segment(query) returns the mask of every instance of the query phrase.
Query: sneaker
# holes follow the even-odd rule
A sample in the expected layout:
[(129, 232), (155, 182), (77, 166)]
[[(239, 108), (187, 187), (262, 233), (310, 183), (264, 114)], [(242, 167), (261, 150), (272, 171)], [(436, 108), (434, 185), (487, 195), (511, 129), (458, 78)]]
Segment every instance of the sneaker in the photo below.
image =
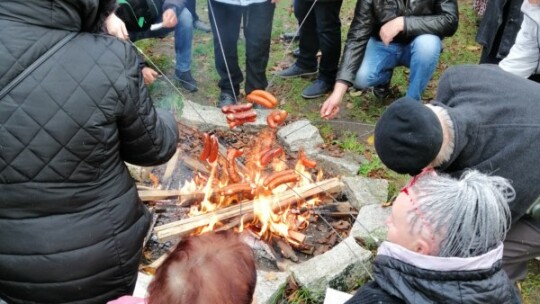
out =
[(292, 52), (293, 57), (298, 58), (300, 54), (300, 50), (301, 49), (297, 48)]
[(194, 28), (204, 32), (209, 33), (211, 32), (211, 28), (210, 25), (200, 20), (196, 20), (195, 22), (194, 20), (193, 26)]
[(189, 92), (195, 92), (198, 90), (197, 87), (197, 83), (195, 79), (192, 76), (190, 71), (185, 71), (187, 72), (180, 72), (175, 74), (175, 78), (183, 88)]
[(285, 33), (282, 35), (282, 39), (286, 41), (286, 42), (290, 42), (294, 40), (295, 41), (299, 40), (299, 34), (298, 34), (295, 32), (288, 32), (290, 33)]
[(333, 89), (333, 85), (329, 83), (319, 79), (316, 79), (310, 86), (303, 90), (302, 94), (301, 95), (302, 97), (308, 99), (320, 97), (329, 92)]
[(277, 73), (277, 75), (283, 78), (290, 78), (302, 76), (308, 76), (317, 74), (317, 69), (310, 70), (301, 68), (299, 67), (295, 64), (294, 64), (289, 67)]
[(216, 107), (221, 108), (228, 105), (232, 105), (236, 104), (236, 102), (235, 97), (228, 93), (221, 93)]
[(380, 85), (373, 87), (373, 93), (376, 98), (380, 100), (386, 99), (386, 98), (390, 96), (391, 92), (390, 86), (390, 82), (389, 82), (386, 84)]

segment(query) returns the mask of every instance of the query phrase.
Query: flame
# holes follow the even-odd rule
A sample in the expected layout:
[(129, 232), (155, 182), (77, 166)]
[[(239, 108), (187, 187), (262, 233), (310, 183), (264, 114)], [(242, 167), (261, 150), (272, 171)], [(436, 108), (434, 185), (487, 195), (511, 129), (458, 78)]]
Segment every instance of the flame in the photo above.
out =
[[(217, 195), (220, 189), (233, 184), (223, 167), (218, 169), (220, 161), (216, 161), (212, 165), (210, 176), (206, 179), (202, 174), (197, 174), (195, 178), (185, 183), (181, 188), (181, 193), (192, 193), (198, 191), (204, 193), (204, 197), (198, 206), (191, 206), (189, 216), (205, 214), (244, 200), (253, 200), (253, 206), (254, 220), (249, 223), (244, 223), (244, 216), (242, 216), (238, 230), (250, 229), (263, 239), (271, 234), (282, 237), (294, 245), (299, 243), (289, 236), (291, 230), (298, 231), (307, 228), (310, 216), (309, 209), (322, 201), (318, 197), (298, 202), (295, 210), (305, 210), (300, 212), (291, 212), (291, 206), (274, 211), (273, 206), (277, 205), (280, 193), (313, 183), (323, 179), (323, 171), (319, 169), (315, 178), (299, 159), (294, 166), (294, 171), (298, 177), (298, 182), (283, 183), (271, 189), (263, 183), (270, 174), (290, 169), (284, 156), (275, 157), (266, 166), (261, 160), (264, 154), (277, 147), (275, 136), (275, 132), (268, 130), (263, 130), (249, 150), (244, 156), (245, 171), (238, 171), (243, 181), (252, 184), (254, 189), (251, 194), (239, 193), (228, 195)], [(213, 230), (218, 223), (214, 216), (210, 224), (196, 232), (198, 234)]]

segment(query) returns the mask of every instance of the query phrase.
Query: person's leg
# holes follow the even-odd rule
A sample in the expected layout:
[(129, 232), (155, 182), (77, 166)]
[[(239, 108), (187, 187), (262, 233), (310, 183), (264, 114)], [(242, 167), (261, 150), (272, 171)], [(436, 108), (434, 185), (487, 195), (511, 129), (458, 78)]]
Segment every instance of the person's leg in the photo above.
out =
[(193, 20), (193, 22), (196, 22), (198, 19), (199, 21), (199, 16), (197, 15), (196, 8), (196, 0), (186, 0), (186, 2), (185, 7), (188, 9), (192, 16)]
[(409, 86), (407, 92), (407, 96), (420, 101), (423, 93), (433, 75), (438, 63), (442, 45), (441, 39), (438, 36), (429, 34), (425, 34), (416, 37), (412, 42), (408, 44), (404, 51), (400, 61), (400, 64), (410, 68), (409, 81)]
[(332, 2), (321, 2), (317, 3), (314, 9), (314, 12), (316, 20), (316, 28), (321, 54), (318, 79), (331, 84), (335, 82), (341, 51), (341, 24), (339, 15), (342, 3), (342, 1), (336, 1)]
[(525, 279), (527, 272), (527, 267), (528, 261), (536, 257), (540, 256), (540, 224), (531, 219), (522, 219), (513, 224), (506, 236), (504, 243), (503, 264), (503, 268), (512, 282), (520, 281)]
[(197, 84), (191, 74), (192, 50), (193, 26), (193, 21), (192, 16), (188, 9), (184, 8), (177, 17), (178, 18), (178, 22), (175, 28), (175, 44), (176, 62), (175, 75), (181, 86), (188, 91), (193, 92), (197, 90)]
[(247, 94), (256, 89), (265, 89), (268, 84), (266, 74), (266, 70), (269, 56), (271, 37), (272, 24), (275, 7), (270, 1), (264, 1), (266, 2), (250, 4), (247, 8), (244, 15), (244, 33), (246, 40), (246, 83), (245, 90)]
[(239, 6), (221, 3), (213, 0), (209, 0), (209, 19), (211, 24), (213, 36), (215, 63), (216, 69), (220, 77), (218, 85), (223, 93), (233, 96), (238, 96), (239, 92), (239, 85), (243, 80), (243, 76), (238, 63), (237, 45), (240, 31), (240, 25), (242, 18), (242, 8)]
[(391, 80), (393, 70), (398, 64), (398, 59), (401, 54), (403, 46), (401, 44), (391, 43), (386, 47), (383, 42), (374, 38), (370, 38), (366, 47), (364, 58), (355, 77), (354, 83), (354, 87), (358, 89), (365, 89), (370, 87), (388, 84)]
[(314, 3), (313, 1), (299, 0), (294, 0), (294, 13), (299, 23), (304, 22), (299, 31), (299, 53), (295, 64), (302, 69), (313, 71), (317, 69), (317, 59), (316, 55), (319, 50), (319, 38), (317, 34), (317, 25), (314, 11), (320, 3), (315, 3), (315, 6), (308, 15), (308, 12)]

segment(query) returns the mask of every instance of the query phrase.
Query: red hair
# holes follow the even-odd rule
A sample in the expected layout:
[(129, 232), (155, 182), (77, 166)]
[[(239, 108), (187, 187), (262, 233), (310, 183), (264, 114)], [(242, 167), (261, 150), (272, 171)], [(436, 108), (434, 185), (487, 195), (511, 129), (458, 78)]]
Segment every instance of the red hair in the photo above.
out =
[(189, 237), (182, 240), (157, 270), (155, 276), (148, 289), (148, 304), (202, 304), (212, 303), (235, 304), (251, 304), (256, 282), (256, 272), (254, 256), (251, 248), (239, 240), (237, 236), (230, 232), (218, 232)]

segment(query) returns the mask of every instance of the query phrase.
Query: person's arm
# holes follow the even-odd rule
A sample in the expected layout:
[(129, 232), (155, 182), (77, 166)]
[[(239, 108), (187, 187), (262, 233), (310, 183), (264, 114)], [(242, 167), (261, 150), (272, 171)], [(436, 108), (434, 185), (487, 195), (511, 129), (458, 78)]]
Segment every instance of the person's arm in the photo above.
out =
[(154, 108), (153, 103), (148, 93), (139, 69), (137, 62), (137, 56), (135, 50), (126, 44), (126, 59), (125, 74), (126, 78), (125, 87), (122, 91), (120, 109), (117, 115), (117, 123), (120, 135), (120, 152), (124, 161), (137, 165), (150, 166), (164, 163), (169, 160), (176, 151), (178, 138), (178, 127), (174, 117), (170, 112)]
[(353, 83), (364, 57), (366, 46), (373, 30), (375, 19), (373, 12), (373, 0), (358, 0), (356, 4), (353, 20), (349, 29), (339, 69), (336, 77), (336, 81), (333, 92), (324, 103), (320, 111), (321, 117), (327, 119), (334, 118), (339, 112), (339, 106), (347, 90)]
[(515, 43), (512, 47), (507, 57), (506, 57), (498, 64), (502, 69), (513, 74), (526, 78), (535, 73), (540, 66), (540, 38), (538, 35), (539, 30), (536, 23), (525, 14), (524, 17), (521, 28), (517, 35)]
[(409, 37), (414, 37), (423, 34), (432, 34), (441, 37), (448, 37), (453, 35), (457, 30), (459, 17), (457, 0), (435, 0), (433, 15), (421, 16), (404, 16), (404, 34)]
[(336, 79), (341, 81), (349, 86), (353, 83), (357, 72), (359, 69), (365, 54), (365, 49), (369, 39), (372, 34), (374, 26), (375, 18), (373, 14), (373, 0), (358, 0), (356, 6), (352, 22), (348, 32), (338, 73)]

